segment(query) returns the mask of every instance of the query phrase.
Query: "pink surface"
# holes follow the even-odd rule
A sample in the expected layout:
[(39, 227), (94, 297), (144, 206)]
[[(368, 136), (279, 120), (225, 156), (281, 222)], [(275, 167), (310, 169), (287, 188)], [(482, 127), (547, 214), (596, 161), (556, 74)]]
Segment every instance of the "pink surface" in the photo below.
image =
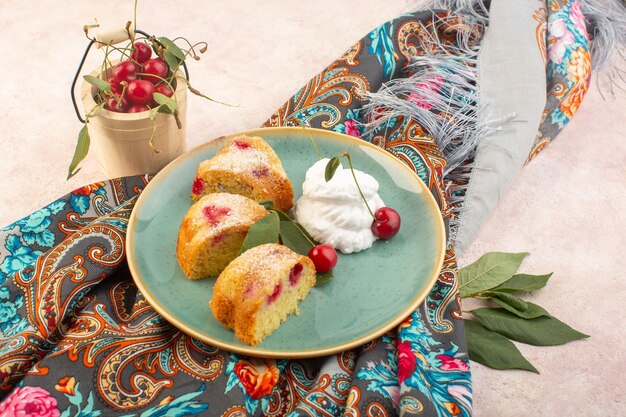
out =
[[(482, 230), (478, 239), (459, 260), (463, 266), (488, 251), (531, 251), (521, 270), (531, 273), (555, 272), (548, 285), (532, 299), (552, 313), (592, 338), (558, 347), (539, 348), (520, 345), (523, 352), (540, 371), (541, 376), (518, 371), (498, 372), (473, 364), (476, 416), (547, 416), (570, 415), (589, 416), (620, 415), (624, 409), (626, 328), (622, 312), (626, 293), (624, 270), (626, 185), (625, 92), (616, 89), (616, 97), (603, 101), (594, 82), (577, 115), (563, 133), (523, 171)], [(239, 104), (238, 108), (216, 105), (195, 97), (189, 97), (188, 130), (188, 149), (220, 135), (257, 127), (304, 83), (375, 26), (411, 8), (407, 1), (374, 1), (344, 2), (325, 0), (296, 4), (286, 0), (258, 2), (179, 1), (175, 4), (159, 0), (139, 4), (138, 27), (172, 37), (180, 35), (211, 44), (201, 62), (191, 62), (191, 78), (197, 88), (215, 98)], [(0, 82), (3, 104), (0, 113), (0, 226), (12, 222), (77, 187), (103, 178), (93, 154), (87, 158), (80, 173), (70, 181), (65, 180), (80, 125), (75, 117), (69, 97), (69, 84), (86, 44), (81, 28), (97, 16), (104, 25), (122, 25), (132, 17), (132, 2), (118, 0), (97, 11), (95, 3), (43, 2), (18, 4), (0, 3), (0, 32), (4, 70)], [(95, 53), (87, 68), (96, 67), (98, 60)]]

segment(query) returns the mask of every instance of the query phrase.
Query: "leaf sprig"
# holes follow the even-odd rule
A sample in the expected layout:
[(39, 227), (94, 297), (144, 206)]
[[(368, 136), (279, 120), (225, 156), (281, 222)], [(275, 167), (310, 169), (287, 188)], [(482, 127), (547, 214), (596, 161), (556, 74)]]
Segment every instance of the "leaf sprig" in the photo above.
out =
[(359, 193), (364, 203), (373, 219), (376, 220), (376, 218), (367, 201), (361, 189), (356, 176), (351, 157), (349, 152), (343, 152), (341, 155), (331, 158), (327, 164), (325, 168), (325, 181), (327, 182), (331, 180), (334, 176), (337, 170), (341, 165), (340, 161), (339, 156), (344, 157), (348, 160), (350, 170)]
[[(259, 203), (269, 211), (267, 215), (256, 222), (250, 227), (239, 251), (240, 254), (252, 248), (263, 244), (280, 242), (281, 244), (302, 255), (307, 256), (309, 251), (318, 244), (302, 226), (290, 216), (286, 213), (274, 207), (274, 203), (268, 199)], [(328, 282), (333, 278), (332, 270), (325, 273), (317, 273), (316, 286), (320, 286)]]
[(541, 275), (515, 274), (528, 253), (515, 253), (491, 252), (484, 255), (475, 262), (459, 270), (459, 290), (462, 298), (475, 298), (496, 303), (499, 307), (484, 307), (469, 311), (474, 319), (464, 319), (469, 358), (474, 361), (495, 369), (520, 369), (538, 373), (537, 369), (525, 358), (511, 340), (537, 346), (559, 345), (589, 337), (559, 320), (539, 305), (526, 301), (514, 294), (539, 290), (545, 286), (552, 274)]

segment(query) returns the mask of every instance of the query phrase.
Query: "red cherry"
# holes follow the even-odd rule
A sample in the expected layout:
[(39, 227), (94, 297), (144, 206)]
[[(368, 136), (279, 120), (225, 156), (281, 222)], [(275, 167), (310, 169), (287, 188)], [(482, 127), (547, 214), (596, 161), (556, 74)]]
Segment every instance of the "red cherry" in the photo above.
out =
[(269, 174), (269, 168), (266, 166), (259, 166), (251, 172), (254, 177), (258, 179), (265, 177)]
[(270, 304), (276, 301), (282, 291), (282, 285), (283, 284), (279, 283), (275, 285), (275, 286), (272, 293), (267, 297), (267, 303)]
[(203, 212), (208, 222), (213, 226), (217, 226), (222, 220), (226, 216), (230, 215), (231, 209), (227, 207), (221, 207), (213, 205), (210, 205), (203, 208)]
[(389, 207), (381, 207), (374, 213), (376, 220), (373, 221), (371, 228), (372, 233), (379, 238), (384, 240), (389, 239), (396, 235), (400, 229), (401, 223), (400, 216), (397, 211)]
[(289, 272), (289, 282), (291, 286), (295, 286), (299, 281), (303, 270), (303, 265), (300, 263), (296, 263), (291, 269)]
[(235, 140), (234, 143), (237, 148), (241, 150), (245, 150), (250, 148), (251, 146), (251, 144), (250, 143), (243, 140), (237, 139), (239, 140)]
[(114, 95), (120, 95), (122, 91), (122, 87), (118, 81), (113, 77), (109, 77), (107, 81), (108, 81), (110, 85), (111, 91)]
[(105, 106), (104, 106), (106, 110), (114, 112), (118, 112), (123, 113), (127, 111), (129, 106), (128, 102), (127, 101), (124, 97), (122, 97), (118, 106), (118, 102), (117, 97), (110, 97), (106, 102)]
[(131, 59), (136, 60), (140, 65), (147, 61), (151, 57), (152, 53), (152, 49), (146, 43), (138, 41), (134, 43), (131, 55)]
[(201, 178), (197, 177), (195, 177), (193, 182), (192, 189), (192, 193), (196, 195), (201, 194), (204, 189), (204, 183)]
[(143, 75), (143, 79), (147, 80), (155, 84), (159, 82), (167, 76), (169, 69), (168, 65), (160, 58), (156, 58), (147, 60), (143, 65), (142, 73), (149, 75)]
[(112, 72), (113, 70), (113, 75), (118, 82), (125, 81), (130, 81), (136, 79), (137, 65), (130, 61), (122, 61), (114, 66)]
[(133, 104), (128, 108), (127, 113), (137, 113), (147, 111), (150, 109), (144, 104)]
[(150, 81), (144, 80), (134, 80), (129, 82), (126, 91), (126, 96), (129, 101), (134, 104), (141, 104), (146, 105), (152, 100), (152, 96), (154, 91), (154, 85)]
[(331, 270), (336, 266), (338, 258), (337, 254), (334, 248), (327, 244), (322, 244), (313, 247), (308, 253), (308, 257), (312, 260), (318, 273), (323, 273), (327, 272)]
[(172, 97), (174, 93), (170, 87), (165, 84), (159, 84), (155, 86), (154, 91), (155, 93), (159, 93), (164, 95), (168, 97)]

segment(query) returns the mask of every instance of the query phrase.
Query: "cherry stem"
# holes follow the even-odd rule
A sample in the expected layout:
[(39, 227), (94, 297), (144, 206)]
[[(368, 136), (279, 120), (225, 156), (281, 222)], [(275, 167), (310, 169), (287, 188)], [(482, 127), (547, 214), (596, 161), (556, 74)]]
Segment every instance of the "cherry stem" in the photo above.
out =
[(230, 107), (237, 107), (240, 105), (234, 105), (219, 101), (211, 98), (203, 94), (192, 86), (188, 80), (185, 77), (177, 76), (176, 79), (185, 82), (190, 92), (201, 97), (206, 99), (209, 101), (224, 105)]
[(322, 156), (317, 145), (315, 141), (308, 130), (307, 131), (307, 126), (303, 124), (300, 120), (296, 118), (294, 121), (295, 124), (303, 129), (306, 133), (309, 140), (310, 140), (314, 147), (318, 156), (318, 160), (322, 160)]
[(341, 155), (348, 159), (349, 166), (356, 185), (359, 192), (367, 208), (373, 219), (373, 220), (377, 220), (369, 205), (360, 187), (356, 177), (351, 158), (349, 152), (345, 152)]
[(176, 122), (178, 129), (182, 129), (182, 123), (179, 117), (179, 113), (177, 109), (173, 112), (173, 115)]
[(99, 111), (103, 109), (106, 103), (107, 102), (102, 102), (93, 107), (89, 113), (85, 115), (85, 125), (88, 124), (89, 118), (93, 116)]
[[(133, 31), (137, 29), (137, 16), (138, 0), (135, 0), (134, 4), (134, 8), (133, 25)], [(131, 36), (128, 37), (132, 40), (133, 40)]]
[(199, 60), (199, 57), (196, 55), (192, 45), (190, 50), (182, 50), (185, 51), (185, 54), (183, 58), (178, 64), (178, 65), (173, 73), (177, 72), (180, 67), (188, 56), (190, 56), (190, 55), (194, 57), (194, 59)]
[(156, 148), (153, 141), (155, 134), (157, 126), (157, 124), (156, 120), (157, 119), (153, 120), (153, 127), (151, 136), (149, 140), (149, 147), (156, 153), (160, 153), (160, 149)]
[[(134, 34), (130, 32), (132, 31), (130, 29), (133, 23), (129, 21), (127, 21), (125, 28), (130, 41), (132, 46), (132, 43), (134, 39)], [(137, 3), (135, 0), (135, 6), (136, 8)], [(136, 13), (136, 9), (135, 8), (135, 13)]]
[(121, 83), (119, 84), (122, 85), (122, 90), (117, 100), (116, 101), (116, 108), (120, 109), (121, 107), (121, 101), (125, 94), (128, 84), (126, 81), (119, 82)]
[(101, 70), (101, 76), (103, 80), (106, 80), (107, 78), (107, 66), (109, 50), (109, 44), (107, 44), (106, 47), (105, 51), (105, 55), (104, 59), (102, 63)]
[(273, 211), (277, 213), (277, 214), (281, 214), (291, 222), (300, 232), (305, 239), (310, 243), (312, 247), (315, 247), (317, 244), (310, 239), (303, 229), (302, 226), (295, 221), (289, 216), (287, 214), (276, 208), (271, 208), (270, 211)]
[(192, 45), (190, 41), (184, 37), (178, 37), (172, 40), (174, 42), (180, 39), (181, 40), (185, 41), (189, 46), (190, 50), (189, 51), (193, 52), (194, 59), (199, 60), (200, 58), (197, 53), (196, 54), (195, 48), (201, 45), (203, 45), (203, 47), (198, 51), (201, 53), (207, 52), (206, 51), (209, 45), (205, 42), (199, 42), (195, 44)]
[[(167, 84), (167, 85), (173, 93), (175, 92), (175, 90), (172, 83), (166, 79), (154, 74), (151, 74), (139, 72), (137, 75), (142, 76), (148, 76), (156, 78), (163, 82)], [(176, 102), (177, 102), (177, 98), (175, 94), (174, 93), (172, 97), (172, 99)]]

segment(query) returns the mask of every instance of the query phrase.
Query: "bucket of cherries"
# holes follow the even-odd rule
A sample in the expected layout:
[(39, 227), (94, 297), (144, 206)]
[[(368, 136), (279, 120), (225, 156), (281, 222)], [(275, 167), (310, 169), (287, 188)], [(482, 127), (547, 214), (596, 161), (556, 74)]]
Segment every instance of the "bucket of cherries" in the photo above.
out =
[[(129, 21), (125, 28), (90, 34), (92, 27), (86, 26), (85, 32), (90, 42), (79, 66), (72, 85), (72, 99), (77, 116), (84, 125), (79, 134), (76, 149), (68, 170), (68, 179), (78, 172), (78, 165), (87, 155), (90, 145), (94, 146), (101, 169), (108, 178), (139, 174), (154, 174), (185, 151), (185, 129), (187, 90), (214, 102), (190, 86), (185, 58), (192, 56), (196, 61), (208, 46), (203, 42), (193, 44), (182, 38), (188, 48), (181, 47), (167, 37), (156, 37), (135, 29)], [(83, 77), (80, 93), (84, 111), (84, 118), (78, 107), (75, 96), (75, 88), (89, 50), (93, 45), (104, 50), (104, 58), (101, 66)]]

